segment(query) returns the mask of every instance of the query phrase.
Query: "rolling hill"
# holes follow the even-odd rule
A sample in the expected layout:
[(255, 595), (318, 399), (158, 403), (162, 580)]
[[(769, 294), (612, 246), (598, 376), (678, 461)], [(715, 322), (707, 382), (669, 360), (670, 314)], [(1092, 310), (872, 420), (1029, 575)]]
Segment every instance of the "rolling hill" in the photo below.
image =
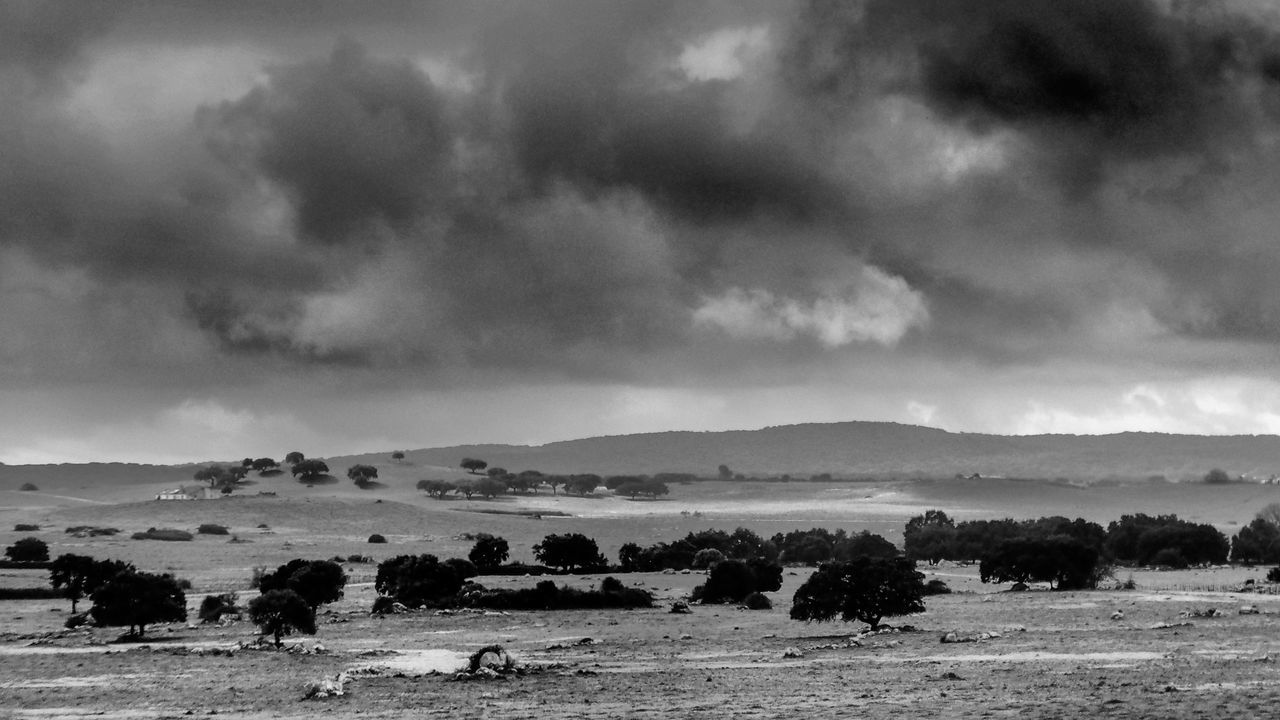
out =
[[(1213, 467), (1261, 479), (1280, 473), (1280, 436), (1207, 436), (1146, 433), (1010, 436), (949, 432), (931, 428), (883, 422), (848, 422), (767, 427), (759, 430), (716, 432), (665, 432), (590, 438), (531, 446), (484, 444), (410, 450), (403, 464), (391, 464), (390, 452), (326, 457), (335, 475), (342, 477), (344, 468), (358, 462), (385, 466), (397, 476), (444, 477), (459, 475), (458, 464), (464, 457), (478, 458), (513, 471), (535, 469), (549, 473), (586, 473), (610, 474), (676, 472), (714, 476), (722, 463), (735, 472), (758, 477), (788, 474), (799, 479), (826, 472), (838, 478), (950, 478), (960, 475), (1081, 480), (1165, 478), (1176, 481), (1199, 479)], [(105, 463), (71, 465), (0, 465), (0, 489), (15, 490), (23, 482), (33, 482), (42, 489), (189, 482), (192, 465), (164, 466)], [(320, 457), (322, 448), (309, 450)]]
[[(1151, 433), (1009, 436), (951, 432), (930, 428), (879, 421), (779, 426), (747, 431), (707, 432), (666, 432), (590, 438), (535, 446), (469, 445), (408, 451), (407, 460), (419, 466), (452, 468), (464, 457), (474, 457), (514, 471), (530, 468), (552, 473), (591, 472), (602, 474), (677, 472), (715, 475), (720, 463), (747, 476), (832, 474), (837, 477), (920, 477), (943, 478), (972, 475), (1080, 480), (1165, 478), (1172, 480), (1200, 479), (1211, 468), (1220, 467), (1232, 474), (1263, 478), (1280, 473), (1280, 436), (1206, 436)], [(385, 460), (386, 454), (333, 458), (338, 464)]]

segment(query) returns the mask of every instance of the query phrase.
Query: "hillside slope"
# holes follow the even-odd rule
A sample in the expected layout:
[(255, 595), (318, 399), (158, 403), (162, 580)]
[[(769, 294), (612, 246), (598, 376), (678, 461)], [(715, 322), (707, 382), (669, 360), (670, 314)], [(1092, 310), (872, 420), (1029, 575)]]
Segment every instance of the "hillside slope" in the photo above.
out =
[[(721, 463), (748, 475), (775, 475), (787, 473), (799, 478), (823, 472), (840, 477), (888, 476), (949, 478), (958, 474), (971, 475), (1098, 480), (1108, 478), (1140, 479), (1161, 475), (1171, 480), (1199, 479), (1211, 468), (1220, 467), (1231, 473), (1265, 477), (1280, 472), (1280, 436), (1202, 436), (1149, 433), (1125, 433), (1095, 436), (1057, 435), (1011, 436), (960, 433), (893, 423), (849, 422), (782, 426), (749, 431), (707, 432), (667, 432), (591, 438), (536, 446), (471, 445), (408, 451), (407, 461), (424, 468), (455, 467), (463, 457), (474, 457), (513, 471), (624, 473), (686, 472), (713, 476)], [(338, 463), (384, 461), (386, 454), (333, 458)]]

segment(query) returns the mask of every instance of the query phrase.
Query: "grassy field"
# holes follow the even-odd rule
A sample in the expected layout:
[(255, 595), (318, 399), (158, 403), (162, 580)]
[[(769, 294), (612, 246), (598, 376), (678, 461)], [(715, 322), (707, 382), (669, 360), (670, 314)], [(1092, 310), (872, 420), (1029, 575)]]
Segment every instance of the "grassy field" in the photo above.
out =
[[(1280, 696), (1280, 596), (1237, 592), (1247, 579), (1261, 580), (1266, 568), (1219, 568), (1175, 572), (1121, 571), (1117, 581), (1132, 575), (1137, 591), (1003, 593), (978, 581), (973, 567), (946, 565), (925, 570), (959, 592), (929, 599), (926, 613), (897, 620), (920, 630), (850, 640), (858, 625), (811, 625), (788, 620), (790, 598), (809, 570), (789, 569), (771, 610), (751, 612), (730, 607), (696, 607), (690, 616), (666, 611), (703, 579), (697, 574), (632, 574), (621, 580), (656, 592), (658, 608), (620, 612), (418, 613), (370, 618), (376, 564), (349, 562), (347, 595), (322, 613), (318, 635), (289, 641), (316, 654), (234, 649), (257, 636), (253, 626), (157, 625), (145, 644), (114, 644), (118, 629), (61, 630), (70, 605), (59, 601), (0, 601), (0, 716), (26, 718), (232, 716), (241, 717), (655, 717), (899, 717), (904, 713), (943, 717), (1069, 717), (1091, 712), (1124, 717), (1258, 717)], [(702, 483), (673, 487), (670, 497), (655, 501), (539, 495), (495, 500), (429, 499), (412, 488), (422, 469), (390, 466), (381, 473), (384, 487), (361, 491), (345, 481), (308, 488), (285, 476), (262, 480), (239, 496), (211, 501), (159, 502), (150, 499), (165, 483), (113, 483), (110, 492), (45, 484), (39, 494), (11, 492), (0, 498), (0, 544), (31, 534), (49, 541), (53, 555), (68, 552), (128, 560), (146, 570), (172, 572), (191, 581), (190, 616), (205, 593), (236, 592), (247, 600), (253, 568), (293, 559), (432, 552), (442, 557), (463, 556), (471, 545), (464, 533), (491, 532), (509, 539), (514, 561), (533, 561), (531, 546), (548, 533), (581, 532), (597, 539), (609, 558), (623, 542), (654, 543), (706, 528), (749, 527), (763, 534), (815, 526), (876, 531), (898, 542), (906, 518), (936, 506), (959, 518), (1068, 515), (1106, 522), (1126, 512), (1175, 513), (1232, 532), (1261, 506), (1280, 499), (1280, 488), (1269, 486), (1137, 485), (1090, 488), (1014, 481), (826, 484)], [(451, 671), (468, 652), (494, 641), (507, 647), (529, 672), (500, 682), (453, 682), (430, 671)], [(204, 522), (228, 525), (235, 536), (198, 535), (192, 542), (135, 541), (128, 535), (152, 526), (193, 529)], [(302, 701), (304, 682), (349, 671), (348, 695), (324, 701)], [(0, 587), (45, 584), (45, 572), (0, 570)], [(118, 527), (117, 537), (76, 538), (63, 531), (74, 524)], [(971, 644), (940, 644), (939, 636), (949, 631), (999, 634)], [(1225, 617), (1182, 619), (1181, 612), (1221, 609)], [(534, 578), (485, 579), (486, 584), (521, 587)], [(39, 533), (11, 532), (15, 522), (38, 522)], [(556, 579), (585, 587), (599, 576)], [(388, 537), (387, 545), (365, 542), (374, 531)], [(1237, 614), (1243, 605), (1258, 605), (1262, 614)], [(789, 647), (804, 657), (783, 657)]]

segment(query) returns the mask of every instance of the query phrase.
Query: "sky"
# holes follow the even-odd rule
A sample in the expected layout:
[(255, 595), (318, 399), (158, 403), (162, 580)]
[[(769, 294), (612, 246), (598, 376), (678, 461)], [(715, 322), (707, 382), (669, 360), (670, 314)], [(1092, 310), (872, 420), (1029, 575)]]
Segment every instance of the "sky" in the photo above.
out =
[(1228, 434), (1280, 433), (1280, 10), (1261, 0), (1029, 0), (362, 2), (311, 0), (0, 2), (0, 462), (181, 462), (304, 453), (313, 456), (486, 442), (527, 443), (646, 431), (744, 429), (803, 422), (881, 420), (1004, 434), (1146, 431)]

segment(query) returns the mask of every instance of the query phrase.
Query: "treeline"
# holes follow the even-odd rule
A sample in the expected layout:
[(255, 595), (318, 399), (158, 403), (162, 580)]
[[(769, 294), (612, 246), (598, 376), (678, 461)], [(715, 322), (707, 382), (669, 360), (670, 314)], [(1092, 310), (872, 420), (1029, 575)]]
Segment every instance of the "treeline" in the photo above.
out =
[(469, 460), (478, 478), (460, 480), (424, 479), (417, 482), (416, 487), (430, 496), (442, 499), (452, 494), (463, 495), (469, 500), (476, 496), (489, 499), (505, 494), (537, 494), (541, 488), (549, 488), (554, 496), (560, 488), (567, 494), (583, 497), (594, 494), (602, 486), (615, 494), (634, 498), (642, 496), (656, 499), (670, 493), (668, 483), (687, 482), (694, 477), (677, 474), (661, 474), (653, 476), (640, 476), (624, 475), (605, 477), (591, 473), (567, 475), (545, 474), (534, 469), (513, 473), (499, 467), (489, 468), (481, 475), (478, 464), (485, 461)]

